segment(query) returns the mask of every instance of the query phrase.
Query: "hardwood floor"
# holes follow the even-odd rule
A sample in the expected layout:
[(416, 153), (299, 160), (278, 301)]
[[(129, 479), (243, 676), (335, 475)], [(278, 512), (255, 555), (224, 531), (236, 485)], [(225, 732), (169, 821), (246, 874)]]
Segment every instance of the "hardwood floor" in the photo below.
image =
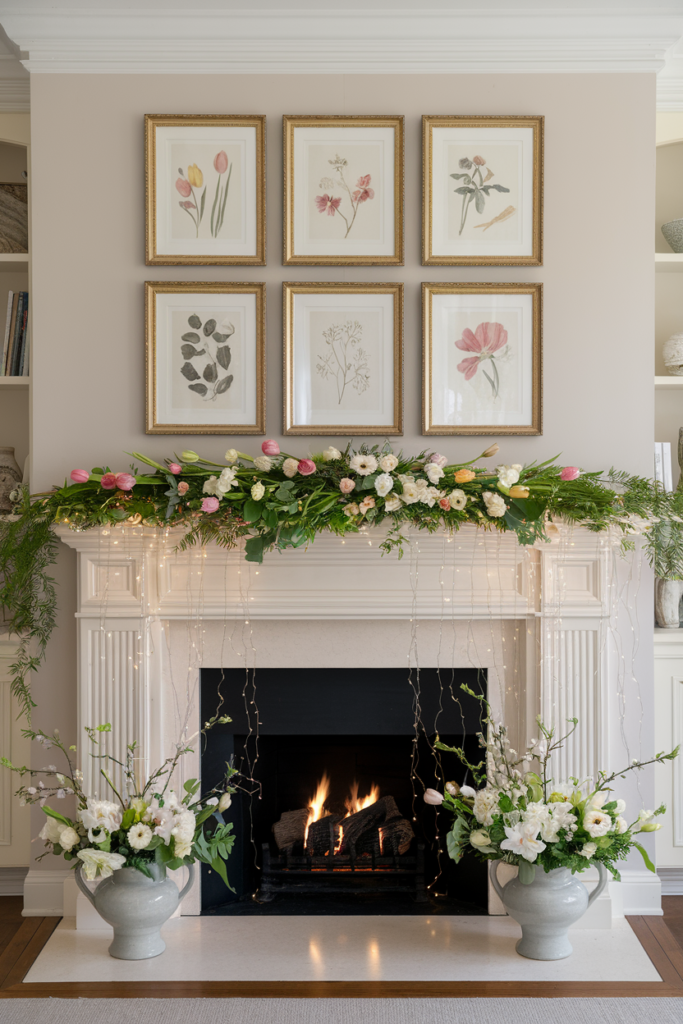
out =
[(629, 917), (628, 921), (662, 978), (662, 982), (605, 983), (559, 982), (428, 982), (236, 982), (116, 983), (23, 984), (23, 979), (59, 922), (59, 918), (21, 918), (21, 897), (0, 897), (0, 998), (96, 998), (201, 998), (268, 997), (326, 998), (364, 997), (370, 998), (541, 997), (683, 997), (683, 896), (663, 898), (664, 917)]

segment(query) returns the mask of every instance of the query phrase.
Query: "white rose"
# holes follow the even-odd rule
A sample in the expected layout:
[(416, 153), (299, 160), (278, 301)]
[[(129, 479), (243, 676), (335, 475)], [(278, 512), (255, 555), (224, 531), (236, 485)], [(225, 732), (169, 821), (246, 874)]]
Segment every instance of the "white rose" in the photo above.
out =
[(294, 477), (298, 469), (298, 460), (291, 458), (284, 459), (282, 466), (282, 470), (285, 476), (289, 478)]
[(498, 479), (501, 485), (508, 488), (517, 483), (519, 479), (519, 470), (514, 466), (498, 466), (496, 468), (498, 475)]
[(225, 452), (225, 460), (230, 464), (234, 463), (238, 459), (239, 455), (238, 450), (232, 448)]
[(338, 460), (342, 457), (340, 451), (333, 446), (330, 446), (323, 451), (323, 459), (325, 462)]
[(445, 475), (443, 469), (435, 463), (430, 463), (425, 468), (426, 475), (431, 483), (435, 485)]
[(616, 819), (615, 824), (615, 828), (618, 834), (622, 834), (628, 830), (628, 823), (623, 816), (619, 815)]
[(67, 852), (80, 842), (80, 837), (74, 828), (70, 827), (62, 829), (59, 839), (59, 845)]
[(405, 482), (403, 485), (402, 500), (407, 504), (412, 504), (418, 502), (421, 496), (420, 491), (416, 484), (413, 482)]
[(218, 480), (216, 476), (212, 475), (204, 482), (202, 490), (204, 494), (212, 495), (213, 496), (217, 495)]
[(130, 828), (127, 833), (128, 842), (131, 848), (139, 850), (147, 848), (153, 837), (152, 829), (147, 825), (143, 823), (138, 823)]
[(467, 503), (467, 497), (465, 493), (462, 489), (454, 489), (449, 496), (449, 501), (452, 508), (458, 510), (464, 509)]
[(65, 828), (64, 824), (49, 816), (48, 816), (42, 829), (39, 834), (39, 838), (46, 842), (54, 844), (59, 843), (61, 831)]
[(218, 805), (218, 811), (222, 813), (226, 810), (231, 806), (231, 793), (224, 793), (220, 798)]
[(388, 454), (381, 457), (379, 461), (379, 465), (383, 472), (387, 472), (388, 473), (393, 472), (398, 465), (398, 458), (392, 454)]
[(593, 857), (597, 850), (597, 844), (592, 842), (586, 842), (582, 848), (578, 854), (588, 859)]
[(265, 487), (262, 482), (258, 481), (252, 486), (251, 491), (251, 498), (256, 501), (260, 501), (263, 497), (265, 493)]
[(269, 472), (272, 467), (272, 461), (269, 457), (265, 455), (261, 455), (254, 459), (254, 464), (257, 469), (262, 472)]
[(492, 517), (503, 517), (506, 513), (507, 507), (502, 496), (496, 493), (486, 491), (482, 493), (482, 497), (485, 503), (488, 515)]
[(396, 494), (392, 494), (385, 502), (385, 510), (389, 512), (397, 511), (401, 508), (402, 502), (401, 497)]
[(397, 478), (402, 484), (411, 483), (415, 483), (415, 477), (411, 474), (399, 474)]
[(483, 830), (475, 830), (470, 835), (470, 843), (476, 848), (483, 848), (492, 845), (491, 839), (488, 833)]
[(375, 490), (379, 496), (384, 497), (392, 490), (394, 481), (390, 474), (384, 473), (378, 476), (375, 481)]

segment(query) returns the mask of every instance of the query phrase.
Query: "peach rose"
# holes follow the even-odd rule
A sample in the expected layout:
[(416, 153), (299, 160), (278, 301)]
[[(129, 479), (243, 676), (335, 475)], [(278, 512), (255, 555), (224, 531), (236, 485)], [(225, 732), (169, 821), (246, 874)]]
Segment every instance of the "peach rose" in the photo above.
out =
[(466, 469), (459, 469), (455, 474), (454, 478), (456, 483), (465, 483), (470, 481), (474, 479), (476, 474), (472, 470)]
[(355, 481), (349, 478), (343, 478), (340, 482), (339, 486), (340, 490), (343, 494), (349, 494), (355, 489), (356, 485)]
[(178, 494), (183, 497), (187, 492), (189, 488), (189, 483), (186, 481), (181, 481), (178, 485)]

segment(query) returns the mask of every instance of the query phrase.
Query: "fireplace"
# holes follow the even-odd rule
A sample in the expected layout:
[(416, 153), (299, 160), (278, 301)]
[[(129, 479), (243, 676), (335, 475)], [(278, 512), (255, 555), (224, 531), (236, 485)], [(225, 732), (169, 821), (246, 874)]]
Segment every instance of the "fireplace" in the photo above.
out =
[(231, 715), (233, 721), (208, 732), (201, 759), (202, 784), (207, 792), (221, 777), (225, 762), (232, 760), (243, 774), (242, 786), (225, 818), (234, 822), (237, 841), (228, 867), (234, 894), (205, 865), (202, 882), (202, 912), (240, 914), (485, 912), (487, 893), (485, 866), (473, 860), (455, 867), (444, 852), (448, 818), (422, 801), (424, 787), (442, 788), (446, 780), (465, 781), (466, 772), (453, 755), (440, 755), (432, 748), (436, 734), (451, 745), (464, 746), (471, 759), (479, 760), (480, 702), (459, 688), (461, 683), (484, 695), (487, 675), (480, 670), (348, 668), (201, 671), (201, 714), (204, 721), (219, 711)]

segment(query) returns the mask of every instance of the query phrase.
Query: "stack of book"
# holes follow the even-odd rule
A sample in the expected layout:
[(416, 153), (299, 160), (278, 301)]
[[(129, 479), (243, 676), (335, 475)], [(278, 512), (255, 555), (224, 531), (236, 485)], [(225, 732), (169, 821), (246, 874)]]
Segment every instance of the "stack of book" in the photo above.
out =
[(8, 297), (7, 314), (4, 337), (2, 363), (0, 367), (0, 375), (14, 377), (29, 376), (27, 336), (28, 308), (28, 292), (10, 292)]

